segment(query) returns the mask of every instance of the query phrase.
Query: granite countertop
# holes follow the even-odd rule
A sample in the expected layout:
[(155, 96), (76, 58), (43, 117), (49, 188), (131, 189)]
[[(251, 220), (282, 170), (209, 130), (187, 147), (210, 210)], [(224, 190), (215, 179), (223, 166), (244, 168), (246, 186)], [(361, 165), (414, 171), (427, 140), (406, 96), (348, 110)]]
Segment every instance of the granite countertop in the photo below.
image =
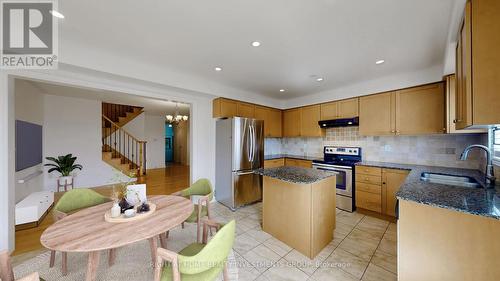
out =
[(304, 156), (285, 154), (274, 154), (270, 155), (265, 155), (264, 158), (266, 160), (270, 160), (284, 158), (288, 158), (295, 159), (312, 161), (315, 160), (323, 160), (323, 158), (321, 157), (308, 156)]
[(297, 184), (311, 184), (319, 181), (336, 175), (336, 172), (330, 172), (314, 169), (298, 167), (288, 166), (281, 166), (283, 167), (267, 168), (262, 168), (254, 171), (254, 173), (264, 176), (270, 177)]
[[(395, 196), (399, 199), (406, 200), (437, 207), (449, 209), (466, 213), (498, 219), (500, 220), (500, 187), (486, 189), (485, 177), (484, 173), (477, 170), (430, 166), (414, 165), (364, 161), (356, 164), (360, 165), (394, 169), (411, 170), (407, 178)], [(478, 181), (482, 186), (481, 188), (471, 188), (447, 185), (425, 182), (420, 180), (422, 172), (438, 173), (472, 177)]]

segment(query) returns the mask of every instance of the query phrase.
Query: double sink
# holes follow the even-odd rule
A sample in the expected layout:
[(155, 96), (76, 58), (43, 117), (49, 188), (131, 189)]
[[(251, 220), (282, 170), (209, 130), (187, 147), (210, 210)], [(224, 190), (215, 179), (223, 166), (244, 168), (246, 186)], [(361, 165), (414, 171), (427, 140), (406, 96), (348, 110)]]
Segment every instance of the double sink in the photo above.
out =
[(421, 180), (426, 182), (454, 186), (474, 188), (482, 187), (477, 180), (471, 177), (465, 176), (460, 176), (445, 174), (434, 173), (426, 172), (421, 173)]

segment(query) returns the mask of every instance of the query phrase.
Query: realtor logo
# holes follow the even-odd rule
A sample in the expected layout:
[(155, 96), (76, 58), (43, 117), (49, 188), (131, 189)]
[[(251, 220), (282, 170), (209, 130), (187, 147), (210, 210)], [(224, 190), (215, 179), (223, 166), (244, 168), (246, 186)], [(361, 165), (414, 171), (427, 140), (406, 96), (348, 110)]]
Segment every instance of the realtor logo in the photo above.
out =
[(0, 68), (7, 69), (52, 69), (57, 68), (57, 20), (52, 17), (51, 11), (57, 11), (57, 1), (40, 1), (36, 2), (22, 1), (0, 1), (1, 5), (2, 24), (1, 31), (1, 63)]

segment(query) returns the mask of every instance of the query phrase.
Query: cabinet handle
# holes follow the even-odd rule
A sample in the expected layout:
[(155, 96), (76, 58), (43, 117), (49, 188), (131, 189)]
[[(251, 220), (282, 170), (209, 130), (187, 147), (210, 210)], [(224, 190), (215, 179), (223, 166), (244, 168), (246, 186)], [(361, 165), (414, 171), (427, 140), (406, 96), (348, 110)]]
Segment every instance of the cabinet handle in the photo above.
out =
[(391, 130), (391, 133), (395, 133), (395, 130)]
[(367, 177), (365, 177), (365, 180), (368, 181), (370, 179)]

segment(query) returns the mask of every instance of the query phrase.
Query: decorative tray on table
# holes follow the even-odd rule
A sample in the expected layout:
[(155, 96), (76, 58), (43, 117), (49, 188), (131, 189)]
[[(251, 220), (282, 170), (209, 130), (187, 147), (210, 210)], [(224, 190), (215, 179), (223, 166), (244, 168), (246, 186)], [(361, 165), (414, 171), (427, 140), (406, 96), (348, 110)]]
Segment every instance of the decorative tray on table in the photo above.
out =
[(146, 212), (139, 213), (135, 213), (135, 215), (130, 217), (126, 217), (123, 213), (119, 216), (117, 217), (111, 217), (111, 210), (108, 210), (104, 215), (105, 221), (113, 223), (121, 223), (134, 221), (143, 219), (148, 217), (154, 213), (156, 209), (156, 205), (152, 203), (148, 203), (149, 205), (150, 210)]

